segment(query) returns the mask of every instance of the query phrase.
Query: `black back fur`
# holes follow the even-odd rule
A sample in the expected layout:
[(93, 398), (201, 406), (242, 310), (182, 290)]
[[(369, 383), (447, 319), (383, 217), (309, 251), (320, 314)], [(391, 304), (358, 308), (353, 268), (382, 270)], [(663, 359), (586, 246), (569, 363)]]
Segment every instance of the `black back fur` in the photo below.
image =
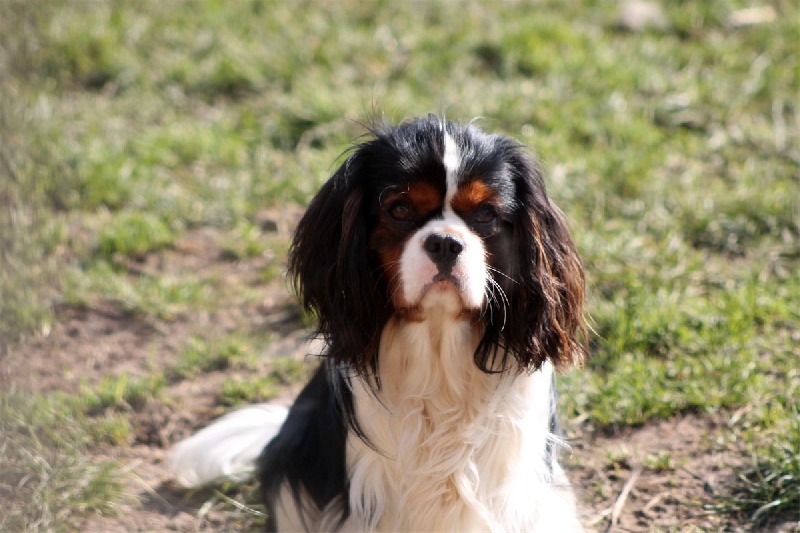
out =
[(317, 509), (325, 509), (334, 499), (339, 506), (338, 513), (343, 522), (349, 514), (348, 495), (348, 483), (345, 460), (346, 424), (340, 406), (352, 403), (348, 385), (334, 381), (340, 374), (326, 364), (322, 364), (298, 396), (291, 408), (287, 419), (278, 435), (266, 446), (259, 459), (258, 469), (263, 498), (268, 508), (267, 531), (277, 531), (274, 506), (286, 482), (297, 505), (313, 503)]

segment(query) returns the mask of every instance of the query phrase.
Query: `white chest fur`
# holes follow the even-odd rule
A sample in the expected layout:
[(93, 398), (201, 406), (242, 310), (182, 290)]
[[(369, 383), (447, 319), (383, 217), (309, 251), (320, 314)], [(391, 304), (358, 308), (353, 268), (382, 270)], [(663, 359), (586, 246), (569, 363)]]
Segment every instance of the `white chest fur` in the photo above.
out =
[(570, 508), (552, 509), (556, 492), (552, 487), (552, 474), (547, 455), (552, 404), (552, 367), (547, 363), (535, 374), (485, 373), (476, 368), (472, 358), (482, 332), (463, 320), (451, 320), (446, 315), (421, 322), (390, 321), (383, 333), (380, 352), (381, 390), (377, 397), (360, 379), (353, 383), (356, 411), (374, 448), (354, 435), (349, 435), (347, 464), (350, 472), (350, 501), (352, 515), (348, 525), (358, 530), (425, 531), (533, 531), (554, 511), (561, 512), (561, 520), (574, 514)]

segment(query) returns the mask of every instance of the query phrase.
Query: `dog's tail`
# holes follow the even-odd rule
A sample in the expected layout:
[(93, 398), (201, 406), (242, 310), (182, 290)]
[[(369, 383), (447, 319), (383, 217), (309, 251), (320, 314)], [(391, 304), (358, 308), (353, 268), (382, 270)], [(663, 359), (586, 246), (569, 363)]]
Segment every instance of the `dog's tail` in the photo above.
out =
[(180, 442), (173, 447), (169, 461), (169, 466), (175, 480), (181, 485), (187, 488), (193, 488), (224, 479), (243, 481), (252, 475), (256, 461), (266, 445), (279, 431), (289, 412), (285, 407), (268, 404), (257, 404), (228, 413), (194, 435)]

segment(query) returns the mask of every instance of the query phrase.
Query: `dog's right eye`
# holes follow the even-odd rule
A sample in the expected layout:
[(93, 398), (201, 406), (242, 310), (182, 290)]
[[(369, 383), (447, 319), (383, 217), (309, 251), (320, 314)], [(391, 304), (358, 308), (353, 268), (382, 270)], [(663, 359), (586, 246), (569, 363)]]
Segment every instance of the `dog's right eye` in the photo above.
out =
[(408, 221), (412, 218), (413, 214), (412, 210), (410, 206), (407, 202), (402, 201), (398, 201), (391, 205), (388, 211), (389, 214), (394, 220), (404, 222)]
[(479, 208), (475, 214), (475, 221), (480, 224), (488, 224), (495, 221), (497, 217), (497, 212), (493, 206), (486, 204)]

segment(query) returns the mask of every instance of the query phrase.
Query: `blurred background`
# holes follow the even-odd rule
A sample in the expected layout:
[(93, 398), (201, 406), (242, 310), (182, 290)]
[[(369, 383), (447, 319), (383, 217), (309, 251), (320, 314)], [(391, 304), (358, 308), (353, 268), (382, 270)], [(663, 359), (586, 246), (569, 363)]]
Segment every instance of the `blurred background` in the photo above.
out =
[(393, 122), (432, 112), (519, 138), (542, 160), (549, 192), (566, 214), (588, 272), (592, 356), (586, 368), (560, 377), (562, 422), (573, 450), (564, 456), (588, 529), (626, 531), (800, 531), (800, 5), (792, 1), (721, 1), (340, 2), (224, 0), (5, 0), (0, 3), (0, 509), (0, 531), (261, 529), (260, 509), (253, 485), (232, 485), (188, 495), (172, 486), (163, 463), (167, 446), (242, 402), (289, 399), (314, 363), (306, 342), (314, 320), (298, 311), (284, 279), (285, 256), (293, 226), (310, 198), (373, 117)]

